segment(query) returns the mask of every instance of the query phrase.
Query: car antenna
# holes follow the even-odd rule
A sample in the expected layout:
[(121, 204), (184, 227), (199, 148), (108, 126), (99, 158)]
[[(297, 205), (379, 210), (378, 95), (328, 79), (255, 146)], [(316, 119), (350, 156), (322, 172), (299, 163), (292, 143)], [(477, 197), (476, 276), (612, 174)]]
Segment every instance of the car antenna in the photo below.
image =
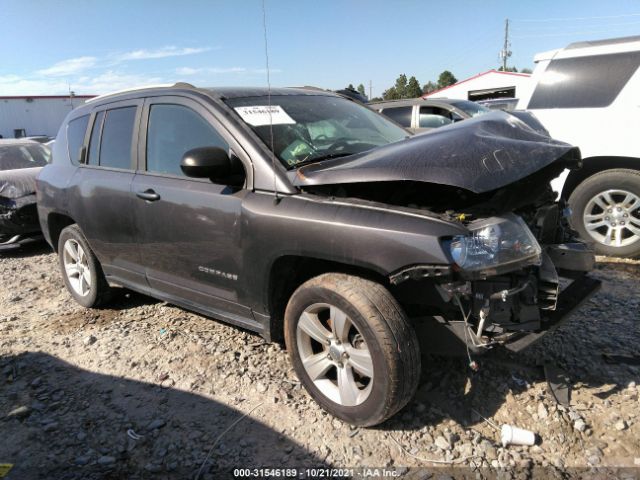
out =
[(275, 197), (273, 203), (278, 204), (280, 200), (277, 189), (276, 164), (276, 159), (274, 145), (272, 112), (271, 105), (271, 95), (270, 72), (268, 50), (267, 28), (266, 15), (266, 6), (265, 4), (266, 0), (262, 0), (263, 26), (266, 66), (267, 86), (268, 108), (269, 121), (270, 145), (272, 157), (273, 185), (273, 189)]

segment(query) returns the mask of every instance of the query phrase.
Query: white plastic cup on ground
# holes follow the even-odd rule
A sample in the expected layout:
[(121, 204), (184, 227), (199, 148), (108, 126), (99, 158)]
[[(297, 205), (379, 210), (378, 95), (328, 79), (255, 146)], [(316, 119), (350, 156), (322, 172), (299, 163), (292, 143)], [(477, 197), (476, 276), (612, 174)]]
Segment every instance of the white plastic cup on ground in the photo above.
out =
[(510, 444), (517, 445), (526, 445), (530, 446), (535, 444), (536, 438), (534, 432), (509, 425), (503, 425), (501, 431), (501, 440), (504, 448), (505, 447)]

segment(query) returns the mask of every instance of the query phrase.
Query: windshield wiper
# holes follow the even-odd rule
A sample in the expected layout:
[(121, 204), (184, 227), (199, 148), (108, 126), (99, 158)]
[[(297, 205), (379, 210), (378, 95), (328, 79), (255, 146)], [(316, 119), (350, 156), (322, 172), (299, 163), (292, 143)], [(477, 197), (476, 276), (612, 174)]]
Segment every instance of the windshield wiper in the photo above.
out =
[(296, 167), (307, 164), (314, 163), (330, 159), (338, 158), (353, 155), (358, 152), (340, 152), (338, 153), (332, 153), (319, 156), (306, 159), (299, 162), (294, 165)]

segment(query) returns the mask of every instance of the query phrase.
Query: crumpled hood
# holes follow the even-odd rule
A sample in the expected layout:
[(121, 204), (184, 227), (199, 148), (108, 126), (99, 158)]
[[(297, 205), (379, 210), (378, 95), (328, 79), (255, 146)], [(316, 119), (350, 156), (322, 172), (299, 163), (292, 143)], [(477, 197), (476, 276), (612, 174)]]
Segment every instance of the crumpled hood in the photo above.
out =
[(518, 118), (505, 112), (496, 111), (423, 134), (414, 136), (402, 141), (350, 156), (302, 166), (296, 171), (293, 183), (297, 186), (328, 185), (368, 182), (399, 181), (414, 181), (448, 185), (479, 193), (491, 191), (519, 180), (547, 166), (561, 157), (579, 160), (580, 156), (578, 148), (552, 139), (541, 132), (535, 130)]
[(0, 197), (11, 199), (16, 199), (36, 193), (36, 179), (37, 175), (43, 167), (35, 167), (31, 168), (7, 170), (0, 171)]

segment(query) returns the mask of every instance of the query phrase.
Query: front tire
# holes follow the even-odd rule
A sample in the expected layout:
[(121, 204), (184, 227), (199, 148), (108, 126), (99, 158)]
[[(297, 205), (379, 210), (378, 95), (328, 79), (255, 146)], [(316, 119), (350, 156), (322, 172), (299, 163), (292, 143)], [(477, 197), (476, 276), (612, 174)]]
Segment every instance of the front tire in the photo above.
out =
[(58, 243), (58, 253), (61, 272), (67, 289), (74, 299), (81, 305), (88, 308), (94, 308), (105, 304), (111, 296), (111, 289), (106, 280), (99, 262), (95, 256), (79, 227), (74, 224), (63, 229), (60, 235)]
[(333, 415), (353, 425), (370, 426), (383, 422), (404, 407), (414, 395), (420, 376), (420, 352), (416, 335), (401, 307), (387, 289), (375, 282), (344, 274), (323, 274), (304, 283), (292, 295), (285, 312), (285, 339), (295, 371), (305, 388), (321, 407)]
[(613, 169), (598, 173), (586, 179), (573, 191), (569, 199), (569, 203), (572, 210), (571, 225), (580, 235), (585, 240), (594, 242), (596, 252), (605, 255), (627, 257), (632, 257), (640, 255), (640, 172), (628, 169)]

